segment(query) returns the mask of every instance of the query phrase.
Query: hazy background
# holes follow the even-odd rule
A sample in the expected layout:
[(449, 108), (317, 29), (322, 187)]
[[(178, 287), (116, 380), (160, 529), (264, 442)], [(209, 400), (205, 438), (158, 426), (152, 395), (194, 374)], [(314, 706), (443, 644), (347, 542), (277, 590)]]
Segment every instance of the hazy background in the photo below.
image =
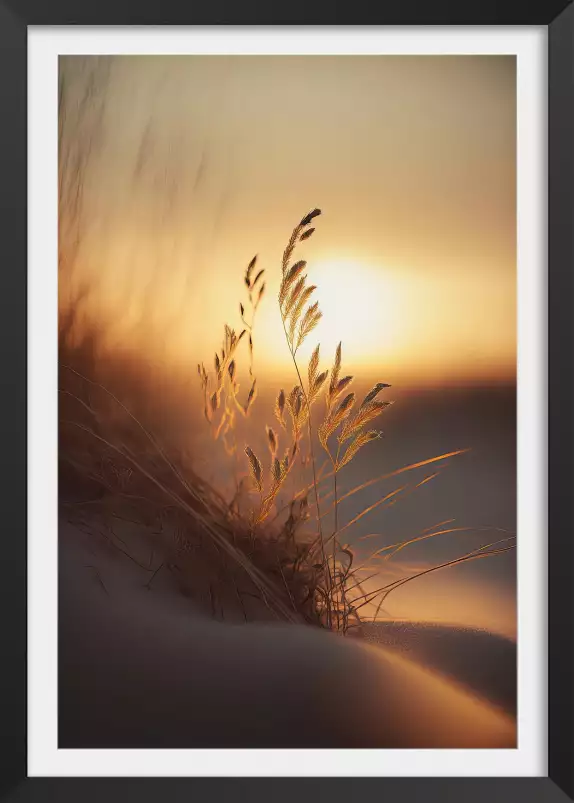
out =
[[(310, 281), (318, 285), (324, 319), (316, 337), (330, 350), (342, 338), (351, 367), (383, 365), (389, 380), (408, 384), (513, 380), (515, 371), (515, 61), (513, 57), (188, 57), (62, 58), (61, 71), (70, 89), (70, 120), (90, 87), (94, 98), (84, 113), (82, 147), (89, 143), (90, 158), (84, 181), (81, 271), (99, 286), (105, 308), (122, 337), (144, 317), (162, 328), (166, 348), (185, 361), (193, 350), (210, 355), (224, 320), (237, 327), (243, 268), (256, 252), (267, 271), (269, 297), (278, 286), (278, 260), (293, 225), (315, 205), (325, 211), (316, 237), (306, 246)], [(266, 344), (257, 356), (266, 368), (287, 362), (277, 312), (269, 298), (258, 323)]]
[[(224, 57), (66, 57), (61, 59), (60, 154), (64, 177), (81, 174), (81, 190), (71, 209), (60, 208), (60, 238), (68, 243), (69, 264), (60, 271), (60, 308), (77, 301), (77, 288), (88, 287), (81, 316), (99, 321), (101, 346), (108, 355), (131, 349), (150, 363), (194, 379), (198, 360), (210, 361), (220, 341), (224, 321), (239, 329), (239, 300), (244, 300), (243, 270), (255, 252), (266, 271), (267, 292), (255, 325), (255, 367), (260, 389), (255, 426), (271, 423), (272, 393), (295, 382), (276, 304), (281, 255), (293, 226), (315, 205), (323, 210), (315, 235), (301, 249), (324, 316), (301, 358), (319, 341), (325, 361), (330, 363), (337, 341), (343, 340), (343, 368), (364, 383), (382, 380), (394, 386), (387, 397), (397, 401), (380, 424), (386, 438), (367, 447), (345, 475), (343, 488), (406, 464), (460, 448), (471, 449), (402, 504), (364, 518), (352, 537), (361, 554), (447, 519), (479, 531), (429, 540), (413, 550), (411, 566), (437, 562), (504, 535), (484, 528), (515, 529), (516, 217), (516, 106), (514, 57)], [(438, 573), (409, 585), (387, 607), (393, 615), (452, 616), (507, 632), (514, 632), (515, 558), (514, 554)], [(225, 465), (225, 454), (210, 442), (206, 427), (191, 414), (171, 421), (216, 482)], [(396, 486), (372, 487), (343, 510), (347, 518)], [(158, 405), (170, 392), (157, 386)], [(379, 540), (358, 538), (378, 532)]]

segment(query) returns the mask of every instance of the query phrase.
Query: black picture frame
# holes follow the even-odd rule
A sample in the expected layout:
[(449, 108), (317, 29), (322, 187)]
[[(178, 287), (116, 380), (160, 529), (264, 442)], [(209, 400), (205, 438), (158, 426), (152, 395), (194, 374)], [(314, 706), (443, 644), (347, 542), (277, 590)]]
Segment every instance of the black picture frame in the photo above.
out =
[[(76, 0), (0, 0), (0, 349), (2, 372), (2, 490), (4, 537), (0, 557), (3, 565), (0, 593), (1, 643), (0, 684), (0, 799), (8, 801), (155, 801), (214, 800), (291, 802), (295, 794), (299, 800), (326, 801), (382, 798), (405, 801), (506, 801), (511, 798), (530, 801), (574, 800), (574, 695), (573, 511), (574, 403), (572, 368), (574, 361), (574, 53), (574, 2), (551, 0), (526, 3), (484, 0), (480, 3), (455, 3), (450, 0), (412, 0), (402, 3), (369, 4), (361, 0), (346, 5), (329, 2), (273, 4), (250, 0), (238, 4), (225, 0), (205, 4), (187, 3), (117, 0), (83, 3)], [(548, 778), (27, 778), (26, 745), (27, 693), (26, 547), (27, 460), (27, 28), (31, 25), (222, 25), (548, 25), (548, 480), (549, 542), (548, 579)]]

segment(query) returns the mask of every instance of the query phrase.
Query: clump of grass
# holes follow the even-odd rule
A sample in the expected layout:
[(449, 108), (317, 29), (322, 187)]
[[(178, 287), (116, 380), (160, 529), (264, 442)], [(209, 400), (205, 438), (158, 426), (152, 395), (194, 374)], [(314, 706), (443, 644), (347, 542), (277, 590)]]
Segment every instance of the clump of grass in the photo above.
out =
[[(331, 366), (322, 367), (320, 345), (316, 345), (307, 364), (301, 362), (300, 351), (322, 317), (315, 286), (307, 283), (306, 262), (296, 258), (296, 252), (316, 231), (310, 224), (322, 214), (315, 208), (294, 227), (283, 255), (277, 304), (296, 380), (292, 388), (277, 390), (272, 420), (264, 423), (266, 455), (245, 445), (246, 471), (231, 502), (202, 478), (172, 444), (165, 446), (148, 419), (95, 378), (98, 329), (90, 330), (80, 350), (73, 335), (76, 327), (73, 304), (60, 321), (60, 463), (68, 473), (60, 488), (75, 484), (76, 497), (60, 500), (63, 508), (83, 529), (97, 530), (108, 546), (134, 562), (145, 576), (145, 587), (152, 591), (160, 573), (171, 572), (180, 587), (213, 617), (249, 620), (267, 618), (307, 623), (346, 633), (371, 613), (376, 619), (383, 603), (394, 590), (424, 574), (512, 550), (514, 537), (499, 539), (448, 562), (410, 573), (370, 590), (364, 586), (378, 575), (380, 560), (389, 560), (419, 541), (468, 529), (445, 526), (450, 520), (400, 542), (377, 549), (361, 565), (343, 535), (363, 517), (397, 503), (437, 476), (436, 465), (463, 453), (463, 449), (425, 459), (373, 478), (340, 495), (339, 476), (369, 443), (382, 435), (370, 425), (391, 403), (380, 397), (391, 385), (379, 381), (360, 401), (352, 390), (353, 378), (342, 370), (343, 348), (339, 343)], [(237, 417), (251, 420), (258, 393), (254, 362), (256, 312), (265, 295), (264, 272), (253, 258), (244, 273), (248, 303), (239, 305), (243, 329), (225, 325), (221, 347), (214, 355), (212, 370), (198, 363), (203, 412), (214, 438), (222, 440), (229, 455), (237, 454)], [(434, 471), (416, 484), (406, 482), (390, 490), (346, 522), (340, 522), (339, 504), (370, 486), (430, 465)], [(237, 371), (246, 347), (248, 351), (249, 386), (242, 394)], [(135, 527), (136, 540), (127, 544), (123, 526)], [(240, 504), (246, 487), (250, 491), (247, 515)], [(313, 480), (298, 478), (309, 464)], [(289, 477), (295, 480), (285, 503)], [(326, 529), (332, 515), (333, 529)]]
[[(356, 414), (350, 419), (356, 396), (351, 393), (340, 399), (353, 380), (352, 376), (341, 377), (341, 343), (338, 347), (328, 383), (329, 370), (320, 371), (320, 344), (315, 347), (307, 367), (307, 384), (304, 383), (297, 355), (300, 348), (318, 324), (322, 316), (318, 301), (310, 300), (318, 287), (307, 283), (305, 259), (292, 262), (297, 246), (311, 237), (316, 229), (309, 224), (322, 214), (318, 207), (306, 215), (293, 230), (283, 254), (278, 304), (287, 347), (291, 356), (298, 382), (287, 398), (283, 389), (279, 392), (275, 409), (277, 419), (284, 426), (284, 407), (288, 408), (292, 419), (293, 459), (297, 452), (302, 429), (306, 423), (313, 478), (317, 531), (310, 553), (319, 547), (323, 574), (327, 581), (321, 597), (328, 627), (347, 630), (349, 614), (345, 587), (352, 563), (352, 556), (348, 547), (341, 547), (337, 538), (337, 475), (369, 441), (381, 436), (376, 430), (365, 430), (365, 426), (382, 412), (389, 402), (376, 402), (376, 397), (388, 384), (379, 382), (366, 397)], [(329, 539), (325, 538), (322, 525), (311, 409), (321, 396), (325, 396), (325, 413), (318, 432), (319, 440), (332, 465), (335, 491), (335, 528)], [(270, 512), (274, 500), (293, 462), (287, 455), (281, 463), (276, 458), (273, 467), (273, 480), (269, 492), (262, 500), (259, 511), (254, 518), (255, 525), (261, 523)], [(255, 483), (261, 493), (261, 464), (249, 445), (246, 450)], [(339, 441), (335, 454), (330, 447), (330, 436), (336, 436)], [(346, 568), (342, 569), (338, 556), (339, 551), (348, 558)], [(332, 557), (328, 559), (326, 549), (327, 542), (332, 540)], [(341, 455), (340, 446), (348, 442)]]
[[(294, 258), (298, 247), (312, 236), (316, 229), (310, 225), (322, 212), (317, 208), (306, 214), (292, 232), (282, 256), (278, 307), (286, 343), (298, 381), (289, 393), (279, 389), (274, 408), (275, 418), (290, 440), (282, 457), (278, 457), (278, 436), (271, 426), (265, 425), (270, 457), (269, 471), (264, 470), (262, 461), (249, 444), (245, 448), (252, 486), (259, 500), (252, 509), (250, 523), (254, 540), (256, 531), (261, 541), (279, 493), (301, 452), (302, 439), (306, 436), (312, 471), (312, 483), (301, 491), (294, 491), (285, 526), (293, 539), (296, 535), (292, 511), (298, 500), (308, 509), (308, 493), (312, 491), (316, 528), (305, 554), (307, 561), (318, 572), (314, 600), (319, 619), (328, 628), (345, 633), (355, 623), (360, 622), (359, 611), (378, 600), (377, 616), (384, 601), (393, 590), (415, 578), (441, 568), (507, 551), (511, 546), (492, 548), (488, 545), (457, 559), (406, 577), (371, 592), (365, 592), (359, 576), (386, 548), (377, 551), (361, 566), (355, 566), (355, 554), (349, 544), (341, 542), (340, 535), (375, 508), (396, 503), (398, 497), (411, 492), (436, 476), (432, 474), (413, 487), (403, 486), (393, 490), (340, 527), (339, 514), (338, 476), (366, 445), (382, 436), (382, 432), (368, 427), (392, 402), (378, 398), (391, 385), (385, 382), (377, 382), (358, 404), (354, 391), (347, 392), (355, 379), (342, 373), (342, 342), (338, 345), (331, 368), (320, 370), (320, 344), (315, 347), (304, 372), (298, 357), (299, 350), (322, 318), (318, 300), (312, 300), (317, 287), (307, 282), (307, 261)], [(333, 531), (328, 535), (324, 532), (322, 504), (331, 494), (320, 495), (320, 484), (332, 480)], [(253, 306), (253, 288), (264, 271), (259, 272), (252, 286), (251, 277), (256, 259), (249, 264), (245, 279), (253, 309), (250, 325), (250, 373), (253, 365), (252, 323), (262, 292)], [(330, 473), (320, 479), (315, 451), (315, 438), (327, 457)], [(394, 545), (389, 557), (420, 540), (464, 528), (441, 530)], [(311, 410), (322, 398), (324, 403), (321, 421), (315, 433)], [(386, 476), (457, 455), (458, 451), (403, 468)], [(368, 482), (345, 494), (346, 498), (364, 488)], [(240, 304), (241, 319), (245, 325), (245, 308)]]

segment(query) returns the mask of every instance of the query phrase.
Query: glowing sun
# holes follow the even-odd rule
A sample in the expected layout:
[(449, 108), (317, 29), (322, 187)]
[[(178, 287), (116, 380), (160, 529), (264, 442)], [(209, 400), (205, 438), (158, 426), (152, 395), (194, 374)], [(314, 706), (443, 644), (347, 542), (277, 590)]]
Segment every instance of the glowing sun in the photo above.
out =
[(381, 358), (392, 349), (399, 318), (400, 299), (396, 285), (388, 273), (381, 268), (371, 267), (357, 261), (345, 260), (325, 260), (310, 266), (309, 281), (317, 286), (315, 296), (323, 313), (323, 317), (316, 330), (315, 337), (326, 350), (334, 350), (338, 341), (343, 341), (345, 352), (354, 362), (369, 363)]

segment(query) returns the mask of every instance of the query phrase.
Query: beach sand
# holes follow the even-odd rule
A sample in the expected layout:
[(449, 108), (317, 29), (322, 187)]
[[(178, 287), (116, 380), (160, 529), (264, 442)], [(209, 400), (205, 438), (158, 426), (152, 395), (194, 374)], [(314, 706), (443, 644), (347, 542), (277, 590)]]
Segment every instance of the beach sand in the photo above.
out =
[(514, 644), (485, 631), (428, 623), (385, 623), (364, 627), (363, 637), (347, 638), (304, 625), (265, 623), (238, 624), (216, 621), (205, 616), (170, 583), (168, 573), (149, 590), (145, 584), (150, 577), (121, 553), (103, 549), (99, 540), (67, 523), (61, 523), (59, 551), (59, 747), (78, 748), (306, 747), (311, 748), (514, 748), (516, 744)]

